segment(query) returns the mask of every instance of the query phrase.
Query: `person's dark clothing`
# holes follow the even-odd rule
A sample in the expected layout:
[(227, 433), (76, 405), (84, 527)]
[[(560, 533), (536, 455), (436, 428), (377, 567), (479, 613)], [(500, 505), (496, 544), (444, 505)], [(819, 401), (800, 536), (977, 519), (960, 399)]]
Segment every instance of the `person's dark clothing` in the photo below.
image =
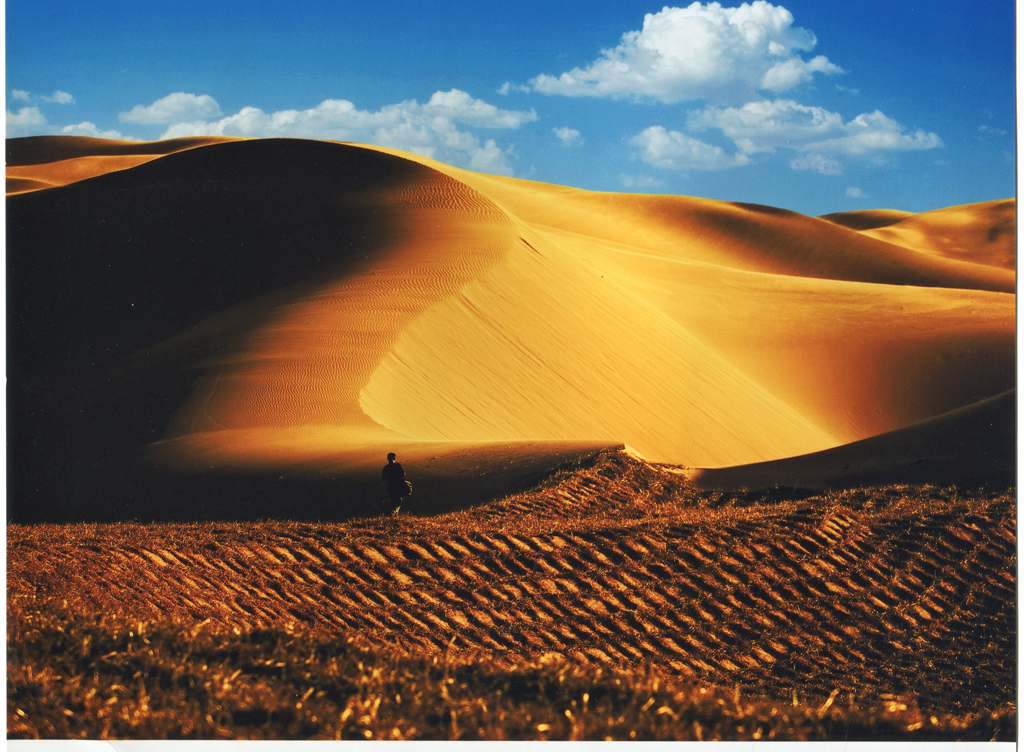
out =
[(387, 491), (393, 508), (397, 508), (401, 505), (401, 501), (406, 492), (405, 477), (404, 471), (400, 463), (396, 462), (389, 462), (382, 470), (382, 480), (387, 483)]

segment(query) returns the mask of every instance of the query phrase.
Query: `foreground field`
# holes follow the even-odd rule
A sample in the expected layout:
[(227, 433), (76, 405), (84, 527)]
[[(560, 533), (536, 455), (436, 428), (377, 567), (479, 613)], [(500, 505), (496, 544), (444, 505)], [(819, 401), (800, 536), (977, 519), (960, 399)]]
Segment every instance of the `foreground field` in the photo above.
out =
[(1013, 493), (899, 486), (795, 498), (778, 494), (699, 492), (672, 468), (648, 464), (621, 452), (605, 452), (522, 494), (469, 511), (323, 524), (283, 522), (139, 525), (13, 525), (8, 528), (8, 729), (12, 737), (461, 738), (833, 738), (1015, 738), (1016, 592), (1015, 507)]

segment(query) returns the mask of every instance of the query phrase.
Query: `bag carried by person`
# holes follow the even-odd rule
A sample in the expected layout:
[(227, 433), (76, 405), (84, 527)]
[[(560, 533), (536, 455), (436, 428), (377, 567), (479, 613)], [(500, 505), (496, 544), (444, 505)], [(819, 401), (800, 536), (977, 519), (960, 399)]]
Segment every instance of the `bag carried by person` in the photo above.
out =
[(410, 481), (406, 480), (401, 490), (400, 497), (412, 496), (412, 485)]

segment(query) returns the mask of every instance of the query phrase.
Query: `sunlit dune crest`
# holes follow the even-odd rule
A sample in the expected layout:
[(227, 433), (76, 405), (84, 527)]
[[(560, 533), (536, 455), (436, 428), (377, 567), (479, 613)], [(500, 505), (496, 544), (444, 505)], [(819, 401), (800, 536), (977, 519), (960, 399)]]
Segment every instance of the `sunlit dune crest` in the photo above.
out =
[(945, 208), (917, 214), (887, 210), (866, 210), (823, 215), (822, 219), (859, 231), (864, 235), (938, 257), (970, 262), (1008, 270), (1015, 270), (1016, 246), (1015, 199), (1007, 199)]
[(7, 139), (5, 143), (7, 166), (32, 166), (92, 156), (115, 157), (161, 156), (196, 147), (238, 140), (233, 138), (210, 136), (178, 138), (151, 142), (123, 141), (79, 136), (34, 136), (22, 138)]
[[(458, 453), (472, 447), (542, 446), (555, 465), (572, 454), (625, 444), (648, 460), (711, 469), (812, 454), (920, 423), (1003, 394), (1015, 386), (1014, 200), (909, 215), (899, 212), (849, 213), (819, 219), (768, 207), (675, 196), (607, 194), (469, 172), (410, 154), (375, 147), (296, 140), (198, 140), (145, 144), (50, 138), (8, 144), (9, 197), (11, 304), (20, 324), (10, 353), (17, 407), (48, 428), (52, 451), (84, 459), (145, 456), (162, 467), (332, 474), (379, 472), (383, 451), (409, 449), (413, 471), (437, 456), (450, 458), (440, 474), (466, 472)], [(119, 409), (133, 416), (114, 439), (104, 438)]]
[(935, 210), (915, 215), (883, 228), (867, 230), (863, 234), (940, 257), (961, 260), (1014, 271), (1016, 258), (1015, 199), (1001, 200)]
[(159, 155), (128, 155), (124, 156), (88, 156), (37, 165), (7, 166), (7, 195), (43, 188), (62, 186), (109, 172), (128, 169), (156, 158)]
[(216, 137), (181, 138), (158, 142), (136, 143), (84, 137), (59, 137), (42, 136), (7, 140), (6, 195), (11, 195), (65, 185), (106, 173), (128, 169), (174, 152), (229, 140)]

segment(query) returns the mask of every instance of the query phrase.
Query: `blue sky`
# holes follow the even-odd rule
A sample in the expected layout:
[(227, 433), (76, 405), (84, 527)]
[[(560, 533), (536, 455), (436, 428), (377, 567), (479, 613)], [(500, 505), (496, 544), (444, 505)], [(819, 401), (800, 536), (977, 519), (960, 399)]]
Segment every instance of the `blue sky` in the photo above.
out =
[(377, 143), (424, 154), (462, 167), (596, 190), (681, 194), (773, 205), (810, 214), (877, 207), (919, 211), (1015, 195), (1014, 6), (1013, 0), (865, 0), (825, 3), (815, 0), (666, 6), (629, 0), (470, 2), (337, 2), (269, 0), (145, 3), (113, 1), (7, 0), (6, 7), (7, 135), (72, 134), (150, 140), (181, 135), (293, 136)]

